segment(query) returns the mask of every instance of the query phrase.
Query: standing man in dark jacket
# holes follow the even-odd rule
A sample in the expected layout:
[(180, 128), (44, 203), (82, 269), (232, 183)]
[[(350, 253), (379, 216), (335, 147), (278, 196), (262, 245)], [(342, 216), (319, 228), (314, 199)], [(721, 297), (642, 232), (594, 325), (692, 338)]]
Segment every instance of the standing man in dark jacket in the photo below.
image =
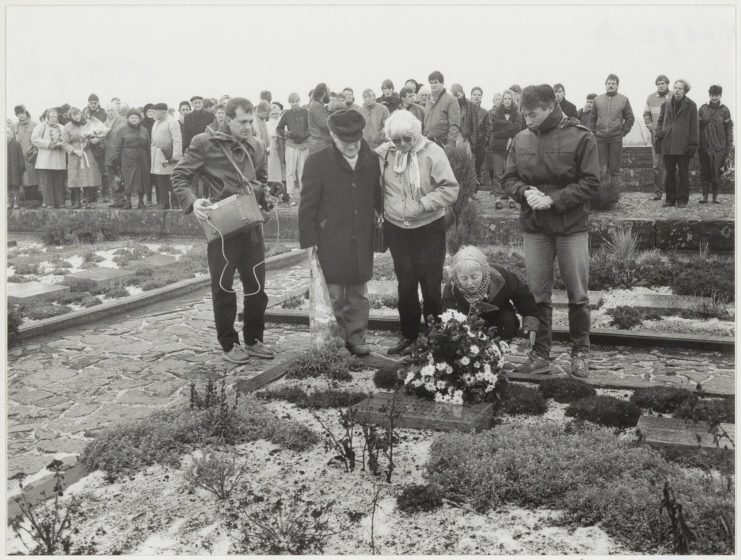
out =
[(577, 111), (576, 117), (582, 125), (592, 130), (591, 127), (591, 114), (594, 103), (595, 98), (597, 97), (597, 93), (591, 93), (586, 96), (585, 106)]
[(282, 114), (276, 128), (278, 136), (286, 140), (286, 177), (288, 194), (295, 199), (302, 189), (301, 179), (309, 148), (308, 110), (300, 106), (300, 95), (294, 92), (289, 95), (289, 101), (290, 109)]
[(630, 132), (635, 120), (628, 97), (618, 93), (619, 77), (611, 73), (605, 81), (606, 93), (596, 97), (591, 113), (591, 128), (596, 137), (599, 156), (600, 172), (602, 176), (609, 174), (610, 178), (617, 184), (617, 178), (620, 172), (622, 152), (622, 139)]
[[(690, 84), (685, 80), (677, 80), (674, 85), (672, 98), (662, 105), (656, 129), (657, 148), (664, 158), (664, 166), (666, 171), (665, 186), (666, 198), (663, 207), (686, 207), (689, 200), (689, 162), (694, 156), (699, 143), (699, 127), (697, 105), (686, 96), (690, 89)], [(677, 185), (677, 170), (679, 177)]]
[(415, 103), (416, 93), (410, 88), (404, 87), (399, 93), (402, 103), (399, 108), (411, 112), (423, 125), (425, 116), (424, 109)]
[(553, 87), (556, 97), (557, 102), (563, 113), (568, 117), (573, 118), (577, 118), (577, 111), (576, 106), (572, 103), (565, 99), (565, 88), (563, 84), (557, 83)]
[(88, 104), (83, 111), (83, 118), (87, 120), (94, 118), (105, 124), (107, 117), (107, 111), (100, 106), (99, 97), (93, 93), (88, 97)]
[(326, 281), (340, 332), (347, 348), (352, 354), (363, 356), (370, 354), (366, 339), (369, 311), (366, 283), (373, 277), (373, 235), (375, 224), (375, 211), (381, 212), (380, 162), (363, 139), (365, 120), (359, 112), (352, 110), (342, 110), (334, 113), (327, 119), (333, 144), (309, 156), (305, 165), (303, 177), (303, 191), (298, 213), (300, 246), (317, 252)]
[(389, 79), (385, 79), (382, 83), (381, 90), (382, 88), (382, 96), (376, 99), (376, 102), (384, 106), (388, 111), (390, 116), (402, 103), (399, 95), (394, 90), (393, 82)]
[(433, 71), (428, 77), (431, 93), (425, 108), (424, 135), (442, 147), (447, 144), (454, 145), (460, 133), (461, 127), (461, 119), (459, 103), (453, 96), (446, 92), (444, 85), (444, 77), (440, 71)]
[(202, 96), (197, 95), (190, 98), (193, 110), (184, 117), (183, 134), (183, 150), (187, 149), (192, 139), (197, 135), (205, 132), (207, 126), (210, 125), (214, 118), (212, 113), (203, 108), (204, 100)]
[(527, 363), (519, 367), (518, 371), (526, 373), (550, 373), (549, 355), (551, 346), (553, 266), (554, 258), (558, 258), (560, 271), (569, 295), (569, 327), (572, 343), (571, 375), (583, 378), (588, 376), (590, 317), (588, 294), (589, 264), (588, 220), (590, 200), (598, 190), (600, 182), (596, 141), (589, 130), (563, 114), (558, 105), (551, 85), (527, 86), (521, 95), (521, 109), (529, 129), (516, 135), (508, 155), (503, 181), (504, 191), (521, 205), (520, 222), (523, 233), (527, 280), (538, 307), (539, 329)]
[[(266, 150), (264, 145), (253, 136), (254, 106), (246, 98), (234, 97), (228, 103), (226, 109), (227, 119), (219, 131), (203, 133), (195, 136), (185, 154), (172, 171), (171, 180), (185, 215), (193, 212), (199, 221), (207, 221), (212, 200), (221, 200), (251, 187), (258, 202), (265, 210), (269, 210), (272, 201), (268, 200), (262, 186), (267, 180)], [(265, 292), (265, 254), (262, 230), (259, 226), (209, 243), (207, 253), (217, 337), (227, 361), (238, 364), (248, 363), (251, 356), (268, 359), (274, 357), (273, 352), (263, 344), (264, 316), (268, 298)], [(239, 271), (244, 293), (244, 325), (243, 332), (245, 347), (240, 346), (238, 332), (234, 329), (237, 307), (236, 292), (231, 290), (235, 270)], [(193, 178), (199, 172), (209, 198), (198, 198), (192, 187)]]
[(700, 137), (699, 154), (703, 195), (699, 203), (707, 203), (710, 186), (712, 186), (713, 203), (718, 203), (718, 189), (720, 184), (721, 170), (729, 153), (733, 152), (733, 124), (729, 108), (721, 103), (722, 91), (721, 85), (712, 85), (709, 90), (709, 103), (702, 105), (699, 110), (699, 121)]

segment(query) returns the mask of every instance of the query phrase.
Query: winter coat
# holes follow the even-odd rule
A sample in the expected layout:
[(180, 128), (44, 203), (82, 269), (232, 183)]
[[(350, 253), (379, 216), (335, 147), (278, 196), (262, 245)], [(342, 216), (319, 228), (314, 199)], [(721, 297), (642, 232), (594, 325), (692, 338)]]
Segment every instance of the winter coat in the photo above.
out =
[(385, 107), (388, 111), (389, 115), (401, 106), (402, 102), (401, 99), (396, 92), (393, 92), (391, 97), (387, 97), (383, 96), (376, 99), (377, 103)]
[(573, 118), (577, 118), (577, 110), (575, 105), (568, 101), (565, 97), (559, 104), (560, 108), (564, 115)]
[(152, 129), (151, 140), (151, 166), (150, 173), (157, 175), (170, 175), (176, 162), (182, 157), (182, 140), (179, 123), (174, 117), (166, 116), (164, 120), (160, 121), (156, 121)]
[(308, 116), (308, 111), (302, 107), (297, 109), (288, 109), (282, 114), (277, 126), (278, 135), (285, 139), (288, 145), (302, 145), (307, 143), (309, 139)]
[[(32, 133), (32, 144), (38, 147), (38, 154), (35, 169), (40, 170), (67, 170), (67, 160), (66, 153), (61, 143), (63, 127), (62, 125), (53, 126), (45, 122), (36, 125)], [(52, 149), (48, 149), (52, 140), (56, 141), (56, 147)]]
[(647, 98), (646, 104), (644, 109), (643, 116), (644, 122), (651, 135), (652, 143), (654, 140), (654, 134), (660, 114), (662, 105), (673, 96), (667, 89), (667, 93), (663, 96), (661, 96), (656, 92), (651, 93)]
[(424, 124), (425, 112), (423, 108), (415, 103), (414, 103), (408, 107), (404, 107), (402, 104), (399, 108), (401, 110), (406, 110), (410, 112), (420, 121), (422, 125), (422, 130), (424, 134)]
[(209, 125), (213, 122), (214, 118), (213, 113), (203, 110), (199, 110), (197, 111), (193, 111), (184, 117), (183, 131), (182, 143), (183, 141), (183, 151), (188, 147), (195, 136), (204, 132)]
[(11, 139), (7, 141), (7, 185), (10, 187), (18, 187), (22, 185), (23, 175), (26, 168), (26, 165), (22, 148), (19, 142), (11, 138)]
[[(33, 146), (32, 139), (32, 134), (34, 129), (37, 124), (28, 118), (24, 124), (19, 122), (14, 125), (13, 134), (14, 138), (20, 145), (25, 158), (26, 152)], [(23, 177), (22, 186), (33, 186), (39, 184), (38, 177), (33, 164), (27, 164)]]
[(82, 111), (82, 115), (85, 120), (89, 120), (93, 118), (97, 119), (101, 122), (105, 123), (107, 117), (107, 113), (105, 109), (100, 106), (93, 112), (88, 105)]
[(630, 103), (627, 97), (621, 94), (609, 95), (605, 93), (600, 95), (595, 98), (591, 114), (591, 126), (589, 127), (597, 137), (605, 137), (626, 136), (632, 128), (635, 120)]
[(310, 136), (309, 141), (309, 155), (316, 152), (331, 144), (331, 139), (327, 122), (329, 115), (328, 111), (322, 103), (312, 99), (309, 105), (308, 112), (308, 127)]
[(386, 220), (400, 228), (409, 229), (419, 228), (445, 216), (447, 207), (456, 202), (459, 192), (459, 185), (451, 167), (444, 149), (434, 142), (425, 140), (426, 144), (417, 152), (420, 180), (420, 188), (417, 194), (413, 193), (410, 181), (411, 162), (407, 164), (405, 171), (401, 174), (394, 172), (394, 161), (396, 149), (393, 143), (387, 142), (375, 150), (381, 161), (381, 169), (384, 198), (384, 211)]
[(114, 153), (113, 148), (115, 143), (114, 139), (116, 135), (123, 127), (127, 126), (127, 119), (122, 116), (117, 114), (112, 120), (108, 120), (104, 123), (109, 130), (108, 134), (107, 134), (104, 146), (104, 163), (105, 167), (113, 167)]
[(327, 282), (335, 284), (359, 284), (369, 281), (373, 274), (373, 235), (376, 222), (375, 211), (381, 211), (381, 195), (378, 159), (363, 140), (354, 170), (334, 145), (309, 155), (306, 161), (301, 181), (302, 189), (298, 213), (300, 245), (303, 249), (318, 245), (318, 257)]
[(673, 96), (662, 106), (656, 129), (656, 150), (663, 155), (685, 155), (693, 157), (698, 147), (699, 141), (699, 128), (697, 105), (685, 95), (678, 103)]
[(192, 186), (193, 179), (198, 174), (209, 199), (215, 201), (243, 192), (244, 187), (242, 178), (219, 146), (224, 146), (230, 153), (244, 175), (250, 181), (258, 202), (265, 207), (264, 191), (260, 183), (267, 183), (267, 158), (265, 146), (257, 139), (253, 137), (239, 141), (229, 134), (226, 127), (222, 127), (219, 131), (212, 133), (205, 132), (194, 137), (184, 155), (177, 163), (171, 174), (172, 189), (178, 196), (184, 215), (192, 212), (193, 203), (197, 198)]
[(580, 108), (577, 112), (577, 116), (576, 117), (582, 125), (592, 130), (591, 127), (591, 111), (585, 111), (584, 108)]
[[(599, 167), (596, 140), (590, 131), (576, 120), (565, 117), (557, 107), (535, 130), (529, 128), (515, 136), (509, 151), (502, 179), (503, 190), (521, 206), (520, 223), (523, 231), (529, 233), (543, 233), (549, 235), (567, 235), (588, 230), (589, 201), (600, 188)], [(524, 194), (531, 185), (553, 199), (553, 205), (545, 210), (533, 210), (528, 204)]]
[[(488, 323), (492, 323), (496, 313), (503, 311), (516, 311), (523, 316), (523, 329), (537, 332), (539, 323), (537, 319), (537, 307), (534, 297), (527, 284), (503, 267), (490, 264), (490, 283), (487, 297), (479, 305), (484, 309), (477, 314)], [(442, 298), (442, 309), (454, 309), (468, 316), (471, 306), (464, 296), (455, 285), (454, 281), (450, 279), (444, 287)]]
[(508, 146), (510, 139), (515, 137), (521, 131), (522, 115), (512, 104), (509, 114), (509, 119), (507, 119), (507, 112), (502, 104), (496, 109), (489, 113), (489, 148), (491, 152), (504, 156), (506, 155)]
[(147, 193), (151, 191), (150, 159), (150, 138), (145, 127), (141, 124), (135, 127), (127, 123), (124, 127), (117, 130), (109, 140), (107, 144), (108, 149), (106, 156), (110, 153), (112, 167), (119, 167), (124, 188), (126, 193)]
[(443, 143), (447, 143), (454, 144), (460, 133), (461, 120), (459, 103), (456, 98), (449, 94), (443, 89), (437, 99), (433, 101), (432, 95), (429, 99), (425, 109), (425, 120), (424, 125), (425, 135), (429, 138), (434, 140), (436, 139)]
[(458, 99), (460, 114), (460, 121), (461, 123), (460, 130), (462, 138), (469, 141), (472, 147), (474, 147), (478, 138), (478, 120), (476, 112), (476, 106), (469, 100), (464, 97)]
[[(97, 160), (93, 152), (92, 145), (86, 143), (83, 146), (83, 126), (69, 121), (63, 128), (62, 136), (64, 148), (68, 155), (67, 178), (67, 188), (99, 187), (102, 183), (101, 170)], [(73, 153), (76, 150), (83, 150), (85, 156), (81, 157)]]
[(725, 105), (721, 104), (716, 105), (710, 104), (705, 104), (700, 107), (698, 114), (699, 118), (700, 142), (699, 146), (701, 150), (708, 152), (727, 152), (733, 144), (733, 124), (729, 110)]
[(366, 122), (363, 132), (363, 138), (366, 142), (371, 150), (375, 150), (379, 146), (386, 140), (384, 132), (384, 125), (389, 115), (389, 110), (383, 105), (379, 103), (374, 103), (371, 107), (363, 105), (358, 112), (363, 116)]

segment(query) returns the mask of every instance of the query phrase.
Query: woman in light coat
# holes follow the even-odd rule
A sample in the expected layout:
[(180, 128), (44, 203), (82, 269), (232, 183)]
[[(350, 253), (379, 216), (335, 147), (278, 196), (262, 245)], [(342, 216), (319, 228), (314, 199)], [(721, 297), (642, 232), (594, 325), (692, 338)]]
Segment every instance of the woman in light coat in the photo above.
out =
[(66, 173), (67, 165), (62, 136), (63, 127), (59, 123), (57, 109), (48, 109), (45, 115), (45, 119), (34, 128), (32, 134), (32, 142), (38, 149), (38, 154), (34, 169), (38, 170), (39, 185), (42, 191), (43, 202), (42, 208), (50, 207), (59, 208), (64, 206)]
[[(87, 122), (80, 109), (72, 107), (69, 111), (70, 121), (64, 126), (62, 136), (64, 148), (68, 155), (67, 180), (71, 195), (71, 205), (76, 208), (90, 208), (96, 193), (102, 182), (101, 170), (91, 144), (98, 139), (93, 139), (88, 142), (83, 135), (84, 128)], [(84, 201), (82, 195), (84, 190)]]

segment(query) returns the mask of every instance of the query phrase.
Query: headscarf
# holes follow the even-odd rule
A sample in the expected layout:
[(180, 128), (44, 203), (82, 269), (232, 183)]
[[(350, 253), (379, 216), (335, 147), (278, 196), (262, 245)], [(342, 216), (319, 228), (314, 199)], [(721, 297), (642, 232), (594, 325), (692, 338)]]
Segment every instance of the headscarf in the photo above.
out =
[[(450, 271), (455, 288), (459, 291), (470, 305), (474, 305), (485, 299), (488, 295), (491, 278), (491, 273), (488, 261), (483, 252), (475, 246), (463, 246), (452, 258)], [(471, 262), (476, 263), (482, 269), (482, 281), (478, 288), (472, 292), (466, 290), (458, 281), (456, 269), (463, 263), (469, 263)]]
[(417, 155), (426, 145), (430, 141), (421, 134), (408, 153), (404, 153), (397, 149), (394, 144), (392, 149), (394, 152), (393, 171), (399, 175), (403, 175), (409, 167), (409, 181), (414, 199), (419, 201), (419, 194), (421, 190), (421, 183), (418, 157)]

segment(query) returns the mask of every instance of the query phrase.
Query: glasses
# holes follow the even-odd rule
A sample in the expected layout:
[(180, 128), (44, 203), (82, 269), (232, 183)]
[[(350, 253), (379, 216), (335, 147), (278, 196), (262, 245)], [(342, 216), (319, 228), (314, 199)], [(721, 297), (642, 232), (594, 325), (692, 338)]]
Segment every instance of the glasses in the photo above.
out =
[(404, 143), (410, 143), (414, 140), (411, 136), (405, 135), (400, 136), (402, 137), (392, 137), (390, 141), (396, 145), (397, 145), (403, 142)]

